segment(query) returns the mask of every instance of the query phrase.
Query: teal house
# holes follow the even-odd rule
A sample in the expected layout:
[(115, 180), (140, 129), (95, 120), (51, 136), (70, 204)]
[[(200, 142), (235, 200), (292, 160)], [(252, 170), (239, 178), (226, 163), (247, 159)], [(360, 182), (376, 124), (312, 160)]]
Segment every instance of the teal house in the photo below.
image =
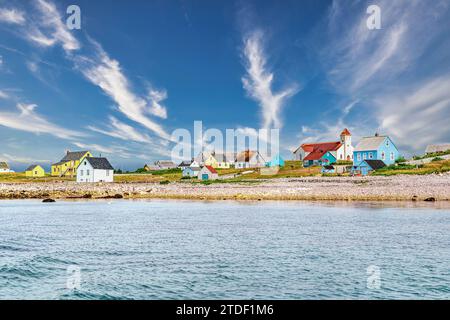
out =
[(269, 167), (283, 167), (285, 166), (285, 162), (283, 158), (278, 154), (272, 158), (271, 161), (266, 163), (266, 166)]
[(330, 165), (336, 163), (337, 160), (335, 156), (329, 151), (322, 156), (321, 160), (322, 166)]
[(383, 162), (387, 166), (395, 164), (396, 160), (399, 159), (399, 152), (396, 146), (389, 136), (381, 136), (375, 133), (375, 136), (369, 137), (364, 137), (359, 143), (356, 147), (354, 151), (353, 162), (354, 160), (352, 172), (357, 172), (363, 174), (363, 171), (367, 174), (369, 170), (363, 170), (363, 169), (362, 166), (367, 166), (367, 162), (363, 164), (364, 161), (369, 160), (369, 162), (372, 160), (379, 160)]

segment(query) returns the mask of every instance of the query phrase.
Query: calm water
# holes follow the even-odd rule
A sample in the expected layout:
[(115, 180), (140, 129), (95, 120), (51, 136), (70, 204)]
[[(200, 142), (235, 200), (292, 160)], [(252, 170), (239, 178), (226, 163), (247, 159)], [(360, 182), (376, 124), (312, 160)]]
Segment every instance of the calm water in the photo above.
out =
[[(0, 201), (0, 299), (266, 299), (293, 299), (370, 298), (397, 299), (450, 298), (450, 209), (430, 207), (410, 208), (363, 204), (350, 206), (293, 202), (289, 203), (276, 202), (260, 203), (156, 201), (62, 202), (43, 204), (37, 201)], [(380, 287), (375, 289), (377, 282), (369, 281), (372, 289), (367, 288), (369, 266), (377, 266), (380, 271)], [(78, 290), (67, 289), (67, 280), (71, 283), (81, 283)], [(80, 275), (67, 273), (75, 267), (81, 268)]]

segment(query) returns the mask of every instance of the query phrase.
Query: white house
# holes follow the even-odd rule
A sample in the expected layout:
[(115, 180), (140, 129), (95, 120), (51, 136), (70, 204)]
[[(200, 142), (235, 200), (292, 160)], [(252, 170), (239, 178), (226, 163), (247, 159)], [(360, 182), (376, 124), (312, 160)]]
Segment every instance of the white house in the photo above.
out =
[(198, 179), (201, 180), (205, 181), (206, 180), (217, 180), (218, 178), (218, 174), (216, 170), (211, 166), (205, 166), (199, 171), (198, 175)]
[(114, 178), (114, 169), (106, 158), (86, 157), (80, 164), (77, 169), (77, 182), (86, 182), (90, 183), (101, 182), (113, 182)]
[(265, 167), (266, 163), (266, 161), (259, 152), (260, 151), (255, 151), (247, 150), (242, 152), (241, 152), (236, 156), (235, 167), (236, 169), (249, 168), (256, 168)]
[(14, 173), (14, 171), (10, 169), (9, 165), (5, 162), (0, 162), (0, 173)]
[(303, 144), (293, 152), (294, 156), (294, 160), (306, 161), (310, 160), (311, 161), (319, 159), (314, 159), (322, 156), (329, 151), (336, 159), (336, 161), (353, 161), (353, 156), (354, 148), (352, 145), (352, 138), (351, 134), (348, 129), (344, 129), (340, 136), (340, 141), (326, 142), (311, 143), (307, 143)]

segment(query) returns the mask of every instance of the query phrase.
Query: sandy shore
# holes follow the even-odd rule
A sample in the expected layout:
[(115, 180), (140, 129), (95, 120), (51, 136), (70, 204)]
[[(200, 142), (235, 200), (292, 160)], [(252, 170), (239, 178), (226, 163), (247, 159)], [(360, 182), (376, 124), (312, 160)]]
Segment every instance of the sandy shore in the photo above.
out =
[(413, 200), (422, 201), (427, 200), (450, 201), (450, 173), (437, 175), (415, 176), (410, 175), (386, 177), (315, 177), (288, 179), (277, 179), (246, 183), (215, 183), (210, 185), (194, 184), (188, 182), (172, 183), (168, 185), (149, 183), (78, 184), (73, 182), (25, 183), (0, 183), (0, 199), (42, 199), (46, 198), (59, 199), (92, 198), (153, 198), (223, 200), (233, 199), (242, 200), (352, 200), (356, 201), (373, 200), (389, 200), (393, 201), (404, 200)]

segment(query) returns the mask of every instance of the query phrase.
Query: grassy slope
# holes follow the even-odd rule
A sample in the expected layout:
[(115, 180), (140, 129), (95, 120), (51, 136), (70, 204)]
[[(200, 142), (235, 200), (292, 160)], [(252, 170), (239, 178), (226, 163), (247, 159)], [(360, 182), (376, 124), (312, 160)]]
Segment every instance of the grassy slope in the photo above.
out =
[(392, 166), (386, 167), (377, 171), (373, 173), (373, 175), (384, 176), (389, 176), (402, 174), (417, 175), (421, 175), (437, 173), (441, 173), (450, 171), (450, 160), (444, 160), (442, 161), (436, 161), (426, 164), (419, 166), (402, 165), (396, 166)]

